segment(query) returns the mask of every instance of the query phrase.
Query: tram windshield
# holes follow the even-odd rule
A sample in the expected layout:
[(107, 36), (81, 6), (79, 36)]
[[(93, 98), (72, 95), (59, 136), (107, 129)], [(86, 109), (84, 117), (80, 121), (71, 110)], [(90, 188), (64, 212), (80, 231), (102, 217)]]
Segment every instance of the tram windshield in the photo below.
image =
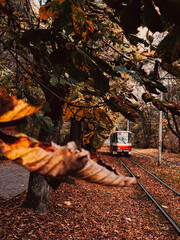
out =
[(117, 132), (117, 143), (120, 143), (125, 144), (130, 143), (131, 139), (130, 141), (130, 133), (126, 132)]

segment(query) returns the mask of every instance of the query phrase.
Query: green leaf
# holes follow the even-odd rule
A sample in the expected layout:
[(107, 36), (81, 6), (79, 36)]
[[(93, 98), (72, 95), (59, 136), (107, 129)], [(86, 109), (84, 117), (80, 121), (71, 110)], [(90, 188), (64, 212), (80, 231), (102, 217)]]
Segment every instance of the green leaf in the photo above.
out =
[(51, 131), (53, 130), (53, 126), (54, 124), (52, 122), (51, 118), (47, 116), (43, 117), (36, 113), (34, 114), (38, 123), (41, 127), (42, 128), (44, 129), (42, 130), (48, 131), (50, 130)]
[(129, 71), (124, 67), (116, 66), (115, 69), (120, 72), (123, 72), (121, 71), (126, 72), (128, 73)]
[(49, 113), (51, 111), (50, 104), (47, 102), (46, 102), (42, 105), (44, 106), (40, 109), (45, 113)]
[(50, 82), (52, 86), (56, 86), (58, 83), (58, 77), (52, 74), (53, 75), (49, 75), (51, 76)]
[(52, 26), (57, 30), (61, 30), (65, 28), (67, 28), (67, 26), (71, 28), (72, 29), (73, 29), (72, 22), (72, 16), (71, 5), (69, 0), (65, 0), (63, 3), (59, 4), (56, 6), (57, 14), (55, 16), (56, 18), (54, 22), (53, 20)]
[(111, 66), (111, 65), (101, 59), (97, 57), (93, 57), (92, 55), (92, 58), (103, 72), (105, 72), (111, 76), (120, 76), (120, 74), (115, 71)]

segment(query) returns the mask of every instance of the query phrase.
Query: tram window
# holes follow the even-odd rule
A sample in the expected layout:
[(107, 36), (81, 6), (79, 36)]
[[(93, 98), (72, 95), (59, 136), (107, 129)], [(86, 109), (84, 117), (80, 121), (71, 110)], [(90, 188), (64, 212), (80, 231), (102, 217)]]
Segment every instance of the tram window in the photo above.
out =
[(128, 137), (128, 133), (124, 132), (125, 133), (118, 133), (117, 136), (117, 142), (120, 143), (127, 144), (129, 140)]

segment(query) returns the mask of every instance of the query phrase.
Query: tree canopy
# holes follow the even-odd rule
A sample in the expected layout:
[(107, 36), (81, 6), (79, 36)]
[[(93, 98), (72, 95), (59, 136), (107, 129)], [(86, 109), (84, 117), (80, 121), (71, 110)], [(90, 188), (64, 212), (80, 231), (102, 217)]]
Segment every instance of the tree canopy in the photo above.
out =
[[(113, 120), (110, 114), (119, 112), (133, 122), (141, 113), (133, 87), (135, 83), (143, 87), (142, 98), (145, 102), (152, 102), (159, 110), (168, 111), (180, 116), (179, 104), (166, 101), (160, 101), (158, 96), (160, 91), (167, 92), (166, 87), (162, 83), (159, 71), (163, 69), (172, 75), (178, 82), (179, 74), (179, 43), (180, 31), (178, 26), (180, 5), (178, 0), (170, 1), (133, 0), (125, 1), (115, 0), (111, 1), (69, 0), (55, 0), (43, 2), (39, 0), (39, 11), (29, 0), (21, 1), (0, 0), (1, 24), (1, 51), (9, 52), (6, 57), (15, 63), (5, 62), (1, 58), (1, 91), (7, 91), (20, 96), (26, 97), (30, 103), (38, 105), (43, 101), (46, 101), (42, 110), (51, 120), (53, 107), (57, 111), (60, 107), (64, 107), (64, 120), (73, 116), (78, 120), (86, 120), (88, 130), (83, 143), (88, 143), (91, 138), (96, 139), (101, 137), (105, 139), (113, 127)], [(153, 42), (153, 35), (156, 31), (165, 33), (165, 37), (157, 44)], [(136, 36), (141, 26), (149, 29), (145, 39)], [(41, 123), (49, 126), (48, 120), (40, 116)], [(151, 71), (147, 72), (144, 67), (151, 63)], [(100, 146), (99, 142), (94, 140), (94, 146)], [(104, 130), (108, 133), (103, 137)], [(141, 45), (144, 51), (139, 51)]]

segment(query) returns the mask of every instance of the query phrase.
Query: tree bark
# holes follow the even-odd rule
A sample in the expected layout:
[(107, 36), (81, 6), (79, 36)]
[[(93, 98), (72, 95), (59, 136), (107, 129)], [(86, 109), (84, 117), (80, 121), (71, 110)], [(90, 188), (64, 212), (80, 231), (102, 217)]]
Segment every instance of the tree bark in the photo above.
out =
[[(25, 207), (32, 208), (39, 211), (44, 212), (48, 212), (49, 210), (49, 189), (50, 189), (49, 185), (46, 180), (45, 177), (35, 172), (31, 172), (29, 180), (28, 191), (24, 204)], [(56, 120), (55, 122), (54, 120), (54, 127), (52, 132), (47, 132), (41, 129), (40, 132), (39, 140), (46, 142), (50, 142), (53, 141), (59, 144), (61, 122), (62, 122), (61, 119)], [(59, 116), (61, 116), (60, 112), (59, 111)]]
[(47, 183), (47, 182), (43, 176), (34, 172), (31, 172), (30, 175), (28, 188), (28, 192), (25, 200), (23, 204), (24, 206), (28, 208), (32, 208), (39, 211), (44, 212), (48, 212), (49, 210), (49, 186)]
[[(35, 172), (31, 172), (30, 175), (27, 195), (23, 205), (28, 208), (32, 208), (39, 211), (44, 212), (48, 212), (49, 210), (49, 190), (50, 188), (44, 176), (40, 175)], [(41, 129), (39, 135), (39, 140), (45, 142), (49, 143), (52, 141), (58, 144), (59, 144), (60, 138), (60, 131), (62, 124), (62, 103), (57, 99), (52, 97), (52, 94), (51, 96), (47, 95), (46, 100), (50, 103), (51, 109), (51, 113), (47, 114), (51, 119), (54, 125), (52, 130), (51, 131), (49, 130), (45, 131), (44, 129)]]
[(78, 149), (80, 150), (82, 146), (82, 121), (77, 121), (73, 118), (71, 118), (71, 123), (70, 136), (69, 140), (72, 141), (74, 141), (76, 144)]

